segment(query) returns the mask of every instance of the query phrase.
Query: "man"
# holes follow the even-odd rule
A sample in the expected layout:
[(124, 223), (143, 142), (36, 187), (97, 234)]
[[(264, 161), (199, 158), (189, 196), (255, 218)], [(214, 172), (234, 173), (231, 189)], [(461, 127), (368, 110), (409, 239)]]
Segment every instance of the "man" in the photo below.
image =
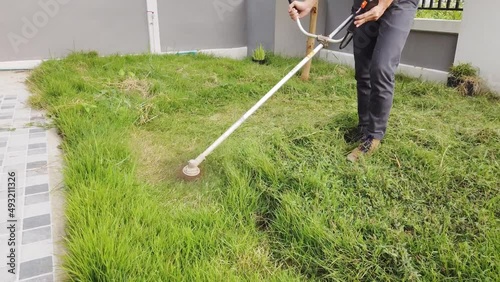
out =
[[(354, 23), (356, 27), (353, 36), (353, 41), (355, 65), (355, 76), (357, 83), (359, 146), (346, 157), (349, 161), (356, 162), (360, 157), (370, 155), (378, 148), (386, 132), (389, 115), (392, 107), (395, 79), (395, 73), (400, 61), (402, 51), (411, 28), (417, 9), (419, 0), (379, 0), (377, 5), (367, 12), (355, 17)], [(302, 2), (294, 1), (289, 7), (290, 16), (294, 20), (308, 15), (317, 0), (306, 0)], [(354, 0), (353, 12), (359, 8), (363, 0)]]

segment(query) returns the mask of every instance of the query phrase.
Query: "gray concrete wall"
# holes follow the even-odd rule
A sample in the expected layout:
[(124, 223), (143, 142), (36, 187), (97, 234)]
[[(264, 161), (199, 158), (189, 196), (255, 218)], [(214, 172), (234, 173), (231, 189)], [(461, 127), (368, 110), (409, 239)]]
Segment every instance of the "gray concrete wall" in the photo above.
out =
[(448, 71), (452, 65), (455, 56), (458, 34), (452, 34), (416, 31), (414, 29), (409, 36), (402, 54), (401, 63), (404, 64), (444, 71)]
[(146, 8), (146, 1), (127, 0), (16, 0), (14, 1), (0, 1), (0, 34), (2, 38), (0, 42), (0, 61), (10, 61), (40, 59), (65, 56), (70, 52), (76, 50), (97, 50), (100, 54), (127, 53), (138, 53), (147, 52), (149, 47), (148, 30)]
[(161, 49), (163, 52), (192, 50), (197, 49), (208, 49), (242, 47), (247, 46), (245, 1), (241, 0), (214, 0), (210, 1), (202, 0), (185, 0), (181, 1), (175, 0), (159, 0), (158, 5), (161, 45)]
[(275, 44), (274, 40), (275, 34), (275, 20), (276, 6), (273, 1), (265, 0), (250, 0), (246, 2), (247, 22), (247, 35), (248, 55), (251, 55), (253, 50), (261, 43), (266, 50), (275, 50)]
[(491, 88), (500, 93), (500, 57), (498, 53), (500, 49), (500, 40), (497, 20), (498, 14), (497, 9), (491, 8), (498, 6), (498, 0), (484, 0), (482, 1), (465, 1), (464, 11), (456, 55), (455, 63), (470, 63), (480, 69), (480, 74), (489, 84)]

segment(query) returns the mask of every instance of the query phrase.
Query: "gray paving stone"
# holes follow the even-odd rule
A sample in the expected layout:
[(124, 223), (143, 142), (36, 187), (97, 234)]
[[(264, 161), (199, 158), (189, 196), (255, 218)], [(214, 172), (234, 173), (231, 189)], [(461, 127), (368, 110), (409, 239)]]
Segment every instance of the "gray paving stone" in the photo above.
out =
[(44, 275), (42, 274), (52, 273), (53, 263), (52, 256), (48, 256), (48, 257), (43, 258), (25, 262), (21, 263), (20, 268), (19, 279), (23, 279), (30, 278), (37, 276)]
[(47, 175), (40, 175), (42, 176), (31, 177), (27, 177), (26, 180), (26, 186), (29, 186), (42, 184), (49, 183), (49, 176)]
[[(0, 268), (0, 273), (2, 274), (1, 281), (4, 282), (12, 282), (17, 281), (17, 278), (15, 274), (12, 274), (8, 272), (9, 267), (7, 266)], [(18, 271), (17, 265), (16, 267), (16, 271)]]
[(23, 230), (26, 230), (44, 226), (52, 224), (51, 223), (50, 214), (46, 214), (42, 215), (26, 218), (23, 219)]
[(42, 118), (44, 117), (44, 113), (42, 111), (38, 111), (32, 110), (30, 115), (32, 119), (33, 118)]
[(21, 108), (22, 109), (17, 109), (16, 107), (15, 111), (14, 118), (19, 119), (29, 119), (29, 114), (26, 114), (25, 110)]
[(36, 194), (40, 193), (47, 192), (49, 191), (49, 187), (48, 184), (41, 184), (37, 185), (34, 185), (26, 187), (26, 191), (25, 194), (28, 195)]
[[(10, 224), (15, 224), (16, 226), (16, 232), (15, 230), (16, 238), (17, 241), (17, 238), (20, 238), (20, 220), (18, 220), (16, 224), (16, 222), (8, 222), (6, 221), (11, 219), (9, 218), (0, 223), (1, 230), (0, 228), (0, 236), (6, 236), (0, 238), (0, 242), (2, 242), (2, 244), (1, 243), (0, 248), (3, 248), (7, 246), (7, 244), (3, 244), (6, 241), (3, 241), (8, 239), (7, 234), (11, 235), (10, 234), (10, 230), (6, 228), (10, 227)], [(5, 255), (2, 253), (0, 253), (1, 256)], [(1, 278), (0, 280), (1, 282)]]
[(29, 133), (28, 129), (20, 128), (15, 128), (11, 131), (12, 135), (21, 135), (25, 134), (28, 135)]
[(20, 281), (22, 282), (52, 282), (54, 281), (53, 274), (47, 274), (49, 275), (44, 275), (30, 279)]
[[(26, 108), (22, 108), (17, 110), (16, 109), (16, 114), (20, 116), (22, 116), (28, 118), (30, 117), (30, 110)], [(20, 104), (19, 102), (18, 106), (22, 106), (21, 102)]]
[(47, 141), (47, 139), (44, 135), (44, 137), (34, 138), (30, 138), (28, 142), (28, 144), (38, 144), (45, 143), (46, 145)]
[(14, 125), (17, 127), (22, 127), (26, 126), (27, 122), (28, 124), (30, 120), (27, 118), (22, 117), (14, 116), (13, 121), (14, 119)]
[(38, 155), (42, 154), (46, 154), (47, 153), (47, 149), (46, 148), (42, 148), (40, 149), (36, 149), (28, 150), (28, 156)]
[(30, 169), (39, 169), (47, 166), (47, 161), (38, 161), (36, 162), (32, 162), (28, 163), (26, 168), (29, 170)]
[[(7, 165), (3, 166), (3, 172), (8, 173), (8, 172), (17, 171), (16, 176), (17, 174), (17, 180), (18, 180), (25, 174), (23, 174), (20, 172), (25, 170), (25, 164), (15, 164), (13, 165)], [(19, 186), (19, 183), (15, 183), (18, 184)]]
[[(7, 200), (8, 196), (9, 196), (7, 191), (9, 188), (7, 183), (9, 183), (10, 177), (6, 174), (8, 173), (3, 172), (2, 175), (0, 183), (3, 183), (3, 185), (0, 185), (0, 200), (2, 200), (0, 203), (1, 207), (7, 207)], [(22, 185), (24, 185), (24, 180), (20, 178), (24, 177), (24, 173), (23, 175), (17, 173), (15, 176), (15, 186), (14, 188), (12, 184), (11, 186), (11, 190), (14, 189), (15, 193), (16, 201), (19, 206), (21, 198), (21, 195), (24, 195), (24, 190)], [(0, 210), (0, 218), (2, 214)], [(4, 214), (6, 214), (5, 211)]]
[(48, 175), (48, 169), (47, 167), (43, 167), (45, 168), (41, 168), (32, 170), (27, 170), (26, 175), (28, 177), (35, 177), (39, 176)]
[(46, 131), (45, 129), (41, 128), (33, 128), (29, 130), (30, 135), (32, 133), (41, 133)]
[(43, 194), (38, 194), (27, 196), (25, 198), (25, 204), (26, 206), (40, 203), (49, 201), (49, 193), (41, 193)]
[(9, 146), (7, 150), (8, 152), (23, 151), (27, 150), (27, 147), (29, 146), (23, 145), (21, 146), (17, 146), (13, 147)]
[(54, 254), (53, 243), (53, 239), (44, 240), (27, 244), (21, 246), (22, 251), (21, 252), (19, 260), (20, 263), (37, 259), (49, 256)]
[(41, 122), (39, 123), (46, 121), (44, 117), (38, 116), (34, 116), (36, 117), (31, 117), (30, 120), (32, 122)]
[(30, 133), (29, 138), (31, 139), (46, 138), (46, 133), (44, 132), (40, 132), (42, 133)]
[[(49, 135), (44, 127), (45, 123), (50, 122), (43, 111), (29, 108), (28, 99), (31, 95), (24, 84), (27, 73), (7, 72), (6, 84), (2, 79), (0, 95), (0, 171), (2, 183), (6, 183), (3, 178), (7, 171), (17, 170), (17, 188), (16, 193), (17, 201), (20, 205), (17, 213), (19, 229), (24, 225), (24, 231), (20, 230), (18, 236), (20, 243), (17, 269), (19, 281), (54, 281), (53, 267), (54, 259), (51, 254), (54, 252), (51, 232), (52, 228), (51, 206), (49, 193), (50, 189), (47, 164), (48, 160), (47, 156), (49, 143), (47, 139)], [(5, 265), (1, 265), (0, 270), (0, 282), (9, 281), (11, 277), (6, 277)], [(1, 186), (7, 186), (0, 184), (0, 207), (5, 198), (6, 192)], [(0, 229), (2, 226), (5, 213), (0, 213)], [(4, 236), (0, 230), (0, 241), (3, 241)], [(12, 277), (12, 281), (17, 281), (16, 277)]]
[(51, 213), (51, 209), (50, 202), (42, 202), (44, 203), (40, 203), (27, 206), (24, 207), (23, 216), (26, 217), (32, 217), (40, 215), (49, 214)]
[[(12, 124), (13, 121), (11, 120), (0, 120), (0, 127), (12, 128), (13, 127)], [(9, 131), (11, 132), (7, 135), (11, 135), (13, 131)], [(3, 133), (5, 134), (2, 134), (2, 136), (6, 136), (7, 134)]]
[(51, 239), (51, 227), (49, 226), (45, 226), (47, 227), (43, 227), (35, 229), (28, 230), (23, 232), (22, 239), (22, 244), (24, 245), (41, 241)]
[[(27, 157), (27, 161), (28, 163), (40, 161), (47, 161), (48, 157), (48, 155), (46, 154), (42, 155), (35, 155)], [(37, 150), (39, 149), (34, 149)]]
[(21, 156), (19, 157), (9, 157), (5, 158), (5, 165), (10, 165), (25, 164), (26, 162), (26, 158), (25, 156)]
[[(26, 139), (23, 135), (19, 135), (21, 136), (17, 136), (10, 139), (8, 143), (8, 148), (20, 147), (24, 147), (27, 151), (27, 147), (29, 143), (29, 140), (26, 135)], [(17, 138), (20, 137), (22, 138)], [(16, 151), (18, 150), (13, 150)]]
[(28, 149), (32, 149), (45, 148), (47, 147), (47, 144), (45, 143), (37, 143), (35, 144), (30, 144), (28, 145)]
[(5, 158), (13, 158), (26, 156), (26, 152), (20, 151), (17, 151), (13, 152), (8, 152), (5, 154)]

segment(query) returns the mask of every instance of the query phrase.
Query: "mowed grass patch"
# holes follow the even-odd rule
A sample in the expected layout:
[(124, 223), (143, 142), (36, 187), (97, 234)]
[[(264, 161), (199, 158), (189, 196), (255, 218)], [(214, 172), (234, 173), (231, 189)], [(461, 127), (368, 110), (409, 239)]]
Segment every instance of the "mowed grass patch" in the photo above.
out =
[(121, 56), (99, 57), (94, 53), (76, 53), (63, 60), (44, 62), (28, 79), (35, 94), (31, 102), (48, 110), (64, 139), (68, 227), (66, 268), (73, 280), (230, 281), (355, 280), (497, 280), (499, 271), (499, 191), (500, 123), (498, 99), (487, 97), (464, 97), (446, 87), (399, 76), (388, 135), (376, 155), (357, 164), (349, 164), (344, 157), (355, 145), (344, 141), (344, 134), (357, 123), (354, 73), (350, 68), (315, 61), (310, 82), (294, 78), (287, 84), (203, 163), (204, 178), (194, 183), (186, 183), (174, 178), (178, 168), (200, 153), (231, 125), (299, 61), (272, 56), (269, 65), (203, 56)]

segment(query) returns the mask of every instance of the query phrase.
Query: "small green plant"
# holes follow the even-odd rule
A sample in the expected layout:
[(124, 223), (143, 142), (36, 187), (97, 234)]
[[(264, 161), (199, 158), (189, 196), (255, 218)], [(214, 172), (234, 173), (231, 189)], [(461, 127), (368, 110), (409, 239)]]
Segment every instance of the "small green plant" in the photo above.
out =
[(481, 86), (482, 82), (480, 77), (478, 75), (478, 70), (470, 63), (461, 63), (451, 67), (449, 71), (448, 81), (447, 86), (457, 88), (460, 93), (464, 95), (473, 96), (478, 95), (481, 91)]
[(452, 66), (449, 72), (451, 76), (458, 78), (470, 77), (472, 76), (473, 77), (478, 75), (478, 72), (476, 68), (471, 65), (473, 64), (467, 63), (460, 63), (460, 64)]
[(265, 61), (266, 55), (266, 53), (261, 43), (260, 46), (254, 50), (253, 55), (252, 57), (254, 61), (256, 61), (260, 62)]

